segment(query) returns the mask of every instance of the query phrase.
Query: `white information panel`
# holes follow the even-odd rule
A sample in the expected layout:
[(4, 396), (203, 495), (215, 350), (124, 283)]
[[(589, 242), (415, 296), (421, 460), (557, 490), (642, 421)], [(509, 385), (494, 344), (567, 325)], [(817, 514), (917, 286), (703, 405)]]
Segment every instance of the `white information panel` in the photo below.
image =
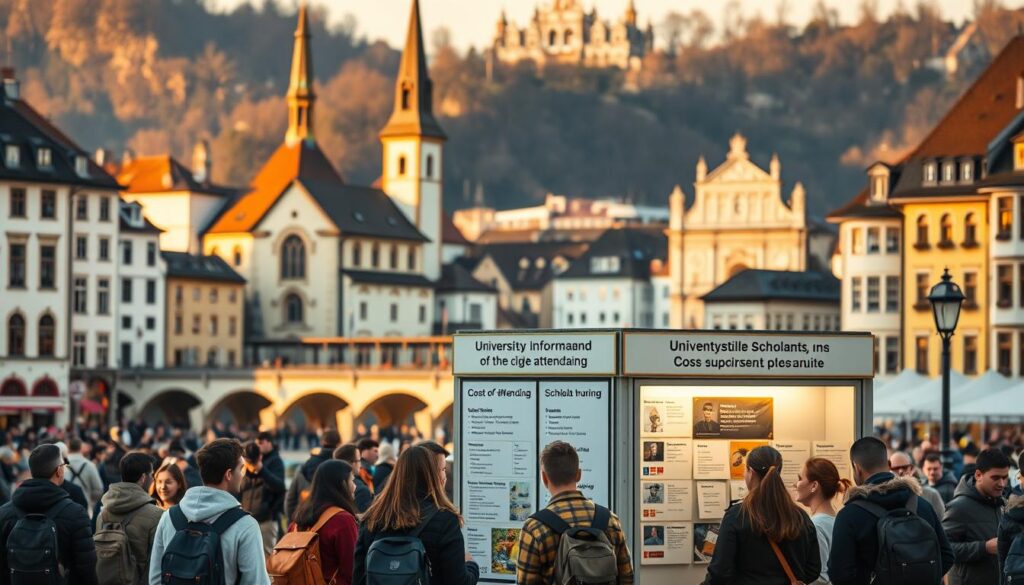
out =
[(537, 383), (532, 380), (492, 381), (463, 380), (461, 386), (462, 397), (461, 508), (465, 522), (465, 538), (468, 551), (480, 565), (481, 577), (510, 582), (515, 582), (516, 545), (523, 522), (536, 510), (537, 496), (536, 474), (537, 458)]
[[(540, 450), (555, 440), (566, 441), (575, 447), (579, 456), (582, 478), (579, 487), (585, 496), (606, 507), (610, 506), (610, 485), (611, 463), (608, 436), (610, 425), (610, 393), (609, 382), (605, 380), (592, 381), (567, 380), (563, 381), (545, 381), (540, 383)], [(541, 502), (546, 501), (542, 494)]]
[(614, 375), (616, 371), (616, 334), (612, 332), (598, 333), (568, 333), (488, 334), (484, 335), (468, 334), (454, 336), (453, 373), (457, 375), (535, 375), (547, 376), (568, 375), (577, 376), (600, 375)]

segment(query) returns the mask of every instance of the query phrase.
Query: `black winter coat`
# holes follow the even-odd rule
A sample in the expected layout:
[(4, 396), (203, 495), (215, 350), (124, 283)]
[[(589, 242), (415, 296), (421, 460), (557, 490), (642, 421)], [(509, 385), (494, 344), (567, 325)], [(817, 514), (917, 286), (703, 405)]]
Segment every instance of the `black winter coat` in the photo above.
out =
[(977, 491), (974, 476), (964, 476), (957, 489), (955, 497), (951, 500), (946, 509), (942, 524), (953, 549), (956, 562), (948, 576), (949, 585), (991, 585), (999, 582), (999, 566), (997, 556), (988, 554), (985, 544), (989, 539), (996, 538), (1004, 504), (1003, 499), (984, 496)]
[(946, 471), (940, 479), (935, 485), (928, 484), (939, 492), (942, 497), (944, 503), (948, 505), (955, 495), (956, 489), (958, 485), (958, 481), (951, 471)]
[[(82, 585), (97, 585), (95, 549), (89, 519), (85, 508), (75, 504), (66, 506), (56, 518), (58, 551), (61, 562), (67, 572), (66, 579), (69, 584)], [(70, 498), (66, 491), (47, 480), (31, 479), (22, 483), (13, 494), (11, 502), (0, 507), (0, 533), (3, 545), (0, 549), (0, 585), (8, 585), (10, 581), (6, 552), (7, 538), (22, 513), (45, 513), (62, 500)]]
[[(276, 449), (263, 456), (263, 467), (264, 471), (280, 478), (283, 486), (285, 475), (285, 468), (282, 460), (279, 455)], [(284, 511), (284, 507), (285, 491), (283, 490), (277, 496), (275, 500), (270, 503), (271, 510), (275, 517), (282, 515)]]
[[(720, 531), (712, 560), (708, 568), (704, 585), (789, 585), (789, 581), (769, 542), (765, 537), (754, 532), (746, 515), (742, 514), (740, 504), (734, 504), (726, 512), (720, 526)], [(802, 514), (804, 525), (801, 535), (798, 539), (778, 543), (795, 576), (804, 583), (810, 583), (817, 579), (821, 572), (821, 562), (816, 530), (807, 514)]]
[(997, 540), (997, 554), (999, 566), (1000, 583), (1005, 585), (1006, 581), (1003, 573), (1003, 569), (1007, 555), (1015, 537), (1024, 534), (1024, 496), (1012, 496), (1008, 503), (999, 525)]
[(290, 522), (294, 518), (294, 514), (302, 500), (302, 492), (309, 488), (316, 470), (322, 462), (332, 460), (334, 447), (323, 447), (313, 451), (310, 456), (295, 475), (285, 495), (285, 512)]
[[(920, 496), (921, 486), (914, 478), (896, 478), (892, 473), (884, 472), (870, 476), (864, 484), (851, 489), (847, 497), (847, 504), (837, 515), (834, 527), (828, 567), (829, 578), (833, 585), (868, 585), (878, 555), (877, 518), (868, 511), (858, 506), (849, 505), (850, 501), (863, 498), (888, 510), (905, 506), (912, 493)], [(917, 497), (917, 514), (931, 525), (938, 537), (943, 575), (949, 571), (954, 562), (954, 554), (939, 520), (931, 506), (925, 499)]]
[(380, 464), (375, 467), (372, 478), (373, 480), (374, 490), (376, 494), (380, 494), (383, 491), (385, 483), (392, 472), (394, 468), (393, 464), (385, 462)]
[(238, 497), (243, 509), (248, 512), (260, 523), (275, 519), (274, 511), (278, 501), (282, 499), (286, 490), (283, 476), (278, 476), (271, 472), (267, 467), (263, 466), (258, 473), (246, 473)]
[[(475, 585), (479, 578), (479, 568), (476, 562), (465, 560), (465, 544), (457, 516), (451, 512), (443, 510), (436, 513), (420, 534), (420, 539), (424, 544), (431, 569), (430, 585)], [(366, 555), (371, 545), (379, 535), (368, 531), (364, 525), (360, 529), (356, 545), (353, 578), (352, 585), (366, 585)], [(427, 501), (421, 501), (421, 513), (424, 517), (432, 505)], [(383, 532), (380, 535), (396, 535), (407, 533)]]

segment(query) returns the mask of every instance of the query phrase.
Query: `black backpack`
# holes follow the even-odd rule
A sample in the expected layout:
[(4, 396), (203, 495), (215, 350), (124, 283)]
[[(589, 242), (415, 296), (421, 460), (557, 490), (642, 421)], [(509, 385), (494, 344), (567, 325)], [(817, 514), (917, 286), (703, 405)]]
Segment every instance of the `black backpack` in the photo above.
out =
[(1013, 539), (1010, 546), (1005, 560), (1002, 569), (1005, 581), (1009, 585), (1015, 583), (1024, 583), (1024, 533), (1018, 533)]
[(606, 533), (611, 517), (611, 510), (595, 504), (595, 514), (590, 526), (571, 526), (552, 510), (544, 508), (530, 517), (542, 523), (552, 530), (559, 538), (555, 561), (553, 585), (615, 585), (618, 581), (618, 567), (616, 551)]
[(869, 512), (877, 518), (876, 528), (878, 543), (878, 554), (873, 572), (872, 585), (938, 585), (943, 577), (938, 536), (932, 526), (917, 514), (918, 496), (912, 493), (905, 506), (888, 510), (877, 504), (861, 499), (848, 502)]
[(168, 510), (173, 526), (177, 532), (166, 546), (161, 561), (161, 583), (169, 585), (222, 585), (226, 583), (223, 556), (220, 545), (220, 536), (233, 524), (249, 514), (239, 507), (227, 510), (212, 524), (201, 522), (189, 522), (177, 504)]
[(58, 544), (58, 530), (55, 520), (64, 509), (73, 503), (70, 499), (64, 498), (44, 514), (25, 514), (15, 506), (19, 518), (9, 533), (6, 543), (6, 553), (11, 585), (62, 585), (66, 583), (64, 567), (60, 563)]
[(370, 546), (366, 556), (366, 585), (428, 585), (430, 581), (430, 567), (425, 548), (419, 535), (439, 510), (435, 508), (428, 513), (410, 534), (402, 536), (380, 536)]

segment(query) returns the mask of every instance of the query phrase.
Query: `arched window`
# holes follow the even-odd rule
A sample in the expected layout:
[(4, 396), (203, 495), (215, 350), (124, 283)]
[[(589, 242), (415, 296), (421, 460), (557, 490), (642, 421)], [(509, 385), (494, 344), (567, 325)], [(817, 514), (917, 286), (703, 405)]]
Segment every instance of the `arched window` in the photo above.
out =
[(941, 217), (940, 245), (947, 246), (952, 245), (953, 237), (953, 222), (950, 214), (946, 214)]
[(296, 294), (293, 293), (286, 296), (285, 301), (285, 318), (287, 323), (292, 324), (299, 324), (303, 323), (304, 315), (303, 316), (304, 310), (302, 299)]
[(24, 384), (15, 378), (9, 378), (4, 380), (2, 386), (0, 386), (0, 395), (5, 396), (25, 396), (27, 393)]
[(281, 249), (281, 279), (298, 279), (305, 278), (305, 252), (304, 245), (301, 239), (297, 235), (292, 235), (285, 239)]
[(968, 213), (965, 218), (965, 230), (964, 245), (969, 246), (977, 245), (977, 223), (976, 216), (972, 213)]
[(400, 176), (405, 176), (407, 167), (407, 162), (406, 157), (403, 155), (399, 157), (398, 164), (398, 172)]
[(402, 85), (401, 90), (401, 110), (409, 110), (411, 106), (411, 94), (412, 88), (410, 84), (407, 83)]
[(357, 242), (353, 242), (352, 249), (352, 262), (353, 266), (358, 267), (362, 264), (362, 255), (361, 246), (360, 242), (356, 241)]
[(379, 266), (380, 260), (380, 251), (379, 244), (374, 243), (371, 248), (371, 256), (370, 260), (371, 264), (371, 267), (376, 268)]
[(434, 173), (433, 169), (434, 165), (434, 159), (433, 155), (428, 155), (426, 159), (426, 178), (432, 178)]
[(236, 267), (240, 266), (242, 262), (242, 254), (240, 246), (236, 246), (233, 251), (233, 262)]
[(26, 333), (24, 316), (16, 313), (9, 318), (8, 325), (8, 355), (13, 356), (23, 356), (25, 353), (25, 337)]
[(555, 30), (551, 30), (550, 32), (549, 30), (548, 41), (548, 45), (554, 47), (557, 42), (557, 33)]
[(389, 265), (391, 269), (398, 270), (399, 254), (398, 245), (393, 245), (390, 247), (389, 258)]
[(926, 215), (920, 215), (917, 220), (917, 240), (916, 245), (919, 247), (924, 247), (928, 246), (928, 227)]
[(416, 249), (414, 246), (410, 246), (407, 252), (407, 269), (411, 271), (416, 270), (417, 258)]
[(570, 28), (564, 31), (564, 45), (568, 46), (571, 45), (573, 38), (573, 32)]
[(55, 326), (53, 317), (50, 315), (44, 315), (39, 319), (38, 330), (38, 354), (40, 357), (47, 356), (53, 356), (55, 351)]
[(32, 395), (37, 396), (56, 397), (60, 395), (56, 384), (52, 379), (45, 378), (36, 382), (33, 387)]

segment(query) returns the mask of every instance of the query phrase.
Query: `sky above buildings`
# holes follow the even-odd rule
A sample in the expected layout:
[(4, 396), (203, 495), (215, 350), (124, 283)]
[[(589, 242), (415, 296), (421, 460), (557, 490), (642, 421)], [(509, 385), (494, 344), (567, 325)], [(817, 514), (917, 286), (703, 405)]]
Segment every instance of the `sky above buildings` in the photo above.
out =
[[(421, 0), (425, 32), (429, 35), (439, 27), (448, 27), (453, 43), (462, 50), (470, 46), (483, 47), (489, 45), (494, 33), (496, 19), (504, 7), (510, 19), (520, 24), (527, 21), (537, 2), (547, 3), (552, 0)], [(349, 13), (356, 18), (360, 34), (372, 40), (383, 39), (393, 46), (400, 46), (403, 41), (410, 0), (307, 0), (314, 5), (327, 7), (333, 22), (339, 22)], [(642, 24), (650, 17), (656, 26), (672, 10), (684, 12), (700, 7), (719, 25), (722, 19), (725, 0), (635, 0)], [(817, 0), (739, 0), (748, 15), (761, 14), (766, 18), (775, 19), (780, 1), (784, 1), (789, 15), (787, 22), (801, 24), (807, 21)], [(945, 18), (960, 22), (973, 13), (973, 0), (926, 0), (937, 5)], [(604, 18), (618, 18), (624, 11), (629, 0), (581, 0), (586, 8), (595, 7)], [(859, 12), (860, 0), (826, 0), (826, 4), (837, 11), (843, 22), (855, 21)], [(916, 5), (916, 0), (875, 0), (883, 17), (900, 4), (910, 7)], [(263, 0), (209, 0), (212, 5), (221, 9), (229, 9), (245, 2), (261, 4)], [(1020, 0), (1003, 0), (1006, 4), (1016, 6), (1024, 3)], [(277, 0), (282, 6), (293, 2), (297, 5), (298, 0)]]

